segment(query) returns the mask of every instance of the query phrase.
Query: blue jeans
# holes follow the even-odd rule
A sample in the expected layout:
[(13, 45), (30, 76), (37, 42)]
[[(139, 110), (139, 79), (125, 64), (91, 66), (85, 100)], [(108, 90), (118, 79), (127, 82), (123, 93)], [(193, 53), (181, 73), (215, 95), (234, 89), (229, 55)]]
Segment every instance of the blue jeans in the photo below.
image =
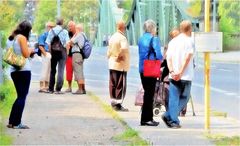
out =
[(15, 88), (17, 93), (17, 98), (14, 103), (12, 107), (12, 108), (9, 119), (9, 124), (11, 124), (14, 126), (18, 126), (21, 122), (21, 120), (23, 112), (25, 106), (25, 102), (27, 95), (29, 91), (31, 76), (31, 72), (29, 71), (16, 71), (11, 73), (11, 77), (14, 83)]
[(191, 83), (191, 81), (182, 80), (176, 81), (175, 81), (171, 79), (170, 78), (169, 95), (169, 100), (168, 107), (168, 111), (165, 112), (164, 115), (168, 120), (171, 124), (172, 123), (180, 124), (180, 122), (178, 118), (179, 113), (187, 104), (190, 97)]

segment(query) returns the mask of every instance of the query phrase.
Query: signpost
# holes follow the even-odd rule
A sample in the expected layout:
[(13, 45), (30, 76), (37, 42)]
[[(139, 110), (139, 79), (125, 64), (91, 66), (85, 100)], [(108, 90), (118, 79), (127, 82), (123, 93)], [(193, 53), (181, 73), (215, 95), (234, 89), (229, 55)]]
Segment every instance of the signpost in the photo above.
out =
[[(207, 132), (210, 128), (210, 76), (210, 54), (209, 52), (205, 52), (204, 55), (204, 68), (205, 72), (204, 79), (204, 89), (205, 105), (205, 130), (207, 130)], [(204, 19), (205, 21), (204, 26), (205, 32), (209, 32), (210, 30), (210, 0), (205, 0), (205, 15)]]

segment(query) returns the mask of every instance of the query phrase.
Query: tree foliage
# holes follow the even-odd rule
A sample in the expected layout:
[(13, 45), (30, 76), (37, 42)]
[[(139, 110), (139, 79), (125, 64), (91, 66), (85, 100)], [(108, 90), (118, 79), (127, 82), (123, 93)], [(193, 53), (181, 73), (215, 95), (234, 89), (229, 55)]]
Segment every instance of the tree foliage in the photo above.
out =
[[(75, 21), (77, 23), (82, 23), (84, 24), (85, 32), (89, 34), (89, 29), (91, 24), (96, 24), (98, 20), (97, 21), (98, 13), (98, 0), (61, 0), (61, 17), (64, 19), (65, 25), (71, 20)], [(41, 0), (39, 0), (37, 4), (35, 15), (34, 30), (38, 33), (42, 32), (44, 30), (45, 24), (47, 21), (51, 21), (55, 22), (56, 17), (57, 13), (57, 1)]]
[(99, 5), (98, 4), (98, 0), (64, 0), (61, 6), (62, 10), (62, 17), (64, 18), (65, 22), (69, 22), (71, 20), (75, 21), (75, 23), (81, 23), (83, 24), (85, 33), (89, 36), (90, 30), (90, 28), (94, 26), (94, 24), (97, 24), (98, 20), (98, 9)]
[(224, 48), (239, 49), (240, 49), (239, 45), (240, 31), (240, 13), (239, 9), (240, 9), (239, 1), (235, 0), (228, 1), (224, 0), (220, 0), (219, 3), (218, 11), (220, 18), (219, 23), (219, 27), (220, 31), (222, 31), (224, 35)]
[(201, 13), (202, 5), (202, 0), (191, 0), (189, 6), (186, 11), (190, 16), (195, 17), (199, 17)]
[(10, 36), (11, 31), (15, 28), (17, 23), (23, 18), (23, 14), (24, 2), (23, 0), (16, 1), (0, 0), (0, 32), (3, 37), (3, 41), (2, 39), (3, 45), (6, 41), (6, 39), (9, 34)]
[(46, 22), (50, 21), (55, 22), (57, 11), (57, 2), (56, 0), (52, 1), (48, 0), (40, 0), (37, 2), (35, 14), (35, 19), (33, 27), (33, 31), (36, 31), (38, 34), (43, 32), (44, 31)]

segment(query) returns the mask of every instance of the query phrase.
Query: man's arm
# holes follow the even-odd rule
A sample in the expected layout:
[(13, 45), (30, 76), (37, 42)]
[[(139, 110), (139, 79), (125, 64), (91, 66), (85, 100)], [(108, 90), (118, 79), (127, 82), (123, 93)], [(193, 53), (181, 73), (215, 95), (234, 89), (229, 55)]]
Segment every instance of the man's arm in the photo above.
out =
[(125, 54), (128, 52), (129, 46), (126, 38), (124, 38), (120, 43), (121, 48), (120, 49), (119, 55), (118, 56), (117, 61), (124, 61), (125, 57)]

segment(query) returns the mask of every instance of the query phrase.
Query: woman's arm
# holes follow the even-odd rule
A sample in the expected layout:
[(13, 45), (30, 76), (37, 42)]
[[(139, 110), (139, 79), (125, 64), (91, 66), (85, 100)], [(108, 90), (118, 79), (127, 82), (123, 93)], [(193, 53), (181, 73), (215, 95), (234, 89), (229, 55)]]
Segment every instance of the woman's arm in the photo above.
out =
[(34, 50), (32, 49), (29, 50), (26, 37), (22, 35), (18, 35), (18, 41), (20, 45), (21, 51), (23, 56), (26, 58), (30, 57), (30, 54), (34, 52)]

